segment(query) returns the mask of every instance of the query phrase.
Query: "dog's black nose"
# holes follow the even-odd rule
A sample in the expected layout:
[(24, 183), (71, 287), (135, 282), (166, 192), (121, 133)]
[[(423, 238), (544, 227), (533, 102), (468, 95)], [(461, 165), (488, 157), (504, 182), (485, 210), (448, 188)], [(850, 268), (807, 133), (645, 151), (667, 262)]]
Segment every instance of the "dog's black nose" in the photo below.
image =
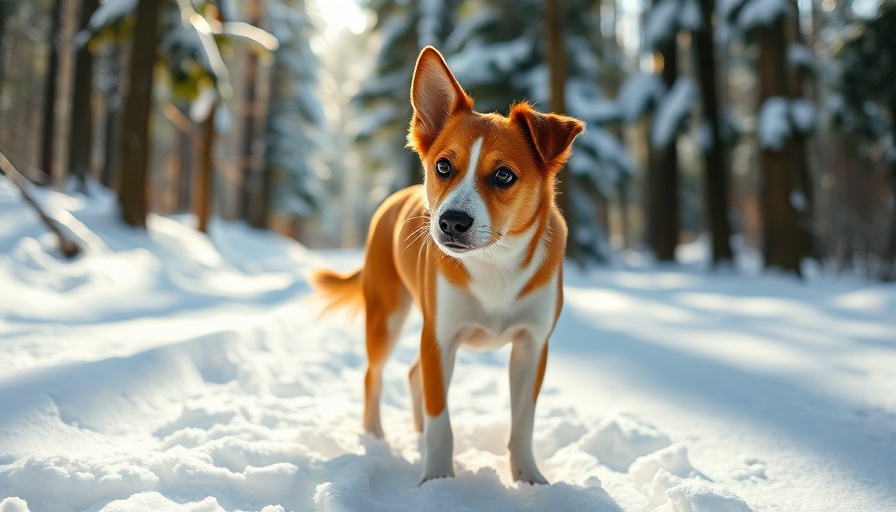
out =
[(471, 216), (464, 212), (455, 210), (448, 210), (441, 215), (439, 219), (440, 230), (447, 235), (455, 236), (464, 233), (472, 224), (474, 220)]

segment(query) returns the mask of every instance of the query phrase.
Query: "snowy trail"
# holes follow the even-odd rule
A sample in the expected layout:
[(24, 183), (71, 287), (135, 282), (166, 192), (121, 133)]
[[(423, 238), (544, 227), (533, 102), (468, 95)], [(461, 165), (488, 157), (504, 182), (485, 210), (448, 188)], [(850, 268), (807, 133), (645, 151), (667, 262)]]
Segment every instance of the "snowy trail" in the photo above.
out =
[(369, 511), (506, 511), (581, 510), (614, 512), (881, 511), (896, 510), (896, 377), (896, 287), (819, 277), (803, 284), (775, 276), (711, 275), (689, 266), (637, 269), (567, 270), (566, 307), (552, 339), (547, 374), (536, 415), (535, 454), (552, 486), (517, 485), (510, 480), (505, 446), (509, 430), (508, 351), (460, 355), (448, 401), (454, 427), (457, 477), (419, 485), (419, 439), (412, 429), (405, 372), (416, 354), (421, 319), (413, 314), (385, 371), (383, 418), (387, 441), (371, 439), (360, 432), (364, 353), (361, 324), (338, 318), (317, 320), (307, 308), (304, 271), (321, 263), (349, 269), (359, 261), (360, 251), (307, 251), (286, 239), (219, 222), (209, 238), (197, 234), (181, 220), (152, 217), (147, 236), (120, 227), (103, 199), (82, 202), (50, 192), (43, 200), (65, 204), (94, 239), (88, 254), (70, 263), (53, 257), (52, 242), (0, 184), (0, 510), (9, 511)]
[(657, 273), (599, 272), (590, 279), (573, 279), (567, 288), (568, 315), (558, 326), (556, 337), (564, 342), (552, 346), (553, 382), (581, 403), (591, 404), (584, 411), (623, 407), (629, 413), (648, 418), (663, 418), (662, 427), (671, 437), (687, 441), (693, 463), (715, 481), (736, 490), (741, 497), (765, 510), (894, 510), (896, 504), (896, 395), (885, 391), (896, 376), (896, 324), (890, 287), (879, 285), (856, 290), (851, 283), (841, 283), (821, 289), (771, 277), (748, 280), (736, 276), (708, 278), (679, 272)]

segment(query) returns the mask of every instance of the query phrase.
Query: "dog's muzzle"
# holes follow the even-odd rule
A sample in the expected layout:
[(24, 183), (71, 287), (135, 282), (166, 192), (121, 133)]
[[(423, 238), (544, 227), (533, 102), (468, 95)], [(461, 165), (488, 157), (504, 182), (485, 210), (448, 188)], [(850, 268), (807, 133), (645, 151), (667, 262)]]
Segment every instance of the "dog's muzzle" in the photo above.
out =
[(469, 231), (474, 222), (474, 218), (465, 212), (457, 210), (447, 210), (439, 216), (438, 223), (439, 230), (437, 234), (438, 243), (454, 252), (465, 252), (471, 249), (475, 248), (470, 236)]

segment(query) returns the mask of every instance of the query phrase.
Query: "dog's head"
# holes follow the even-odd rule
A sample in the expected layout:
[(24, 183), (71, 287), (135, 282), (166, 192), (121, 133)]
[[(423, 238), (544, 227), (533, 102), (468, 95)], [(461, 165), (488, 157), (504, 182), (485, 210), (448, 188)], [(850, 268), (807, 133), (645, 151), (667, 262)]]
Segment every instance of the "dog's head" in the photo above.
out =
[(412, 118), (408, 136), (408, 145), (419, 154), (424, 167), (426, 196), (430, 213), (430, 235), (445, 254), (459, 257), (490, 246), (508, 236), (520, 235), (547, 215), (553, 205), (556, 174), (567, 160), (573, 139), (585, 128), (583, 122), (567, 116), (539, 113), (526, 103), (513, 105), (508, 116), (474, 112), (472, 99), (464, 92), (438, 51), (426, 46), (418, 57), (411, 87)]

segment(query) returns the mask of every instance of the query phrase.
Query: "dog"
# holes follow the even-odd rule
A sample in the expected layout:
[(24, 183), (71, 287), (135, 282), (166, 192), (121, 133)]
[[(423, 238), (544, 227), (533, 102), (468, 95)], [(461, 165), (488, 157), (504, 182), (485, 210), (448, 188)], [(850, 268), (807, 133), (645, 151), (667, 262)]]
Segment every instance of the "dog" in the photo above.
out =
[(562, 308), (562, 274), (568, 227), (555, 202), (556, 176), (568, 159), (573, 141), (585, 128), (584, 122), (568, 116), (538, 112), (525, 101), (512, 105), (508, 116), (473, 111), (473, 100), (465, 93), (437, 49), (429, 45), (420, 52), (413, 73), (410, 97), (413, 110), (406, 145), (419, 155), (424, 169), (424, 183), (397, 191), (384, 200), (371, 219), (362, 269), (350, 274), (318, 269), (310, 278), (327, 308), (354, 307), (365, 312), (367, 359), (363, 429), (381, 439), (380, 402), (383, 366), (393, 349), (412, 304), (418, 306), (423, 320), (419, 355), (408, 372), (415, 428), (423, 437), (421, 484), (432, 479), (453, 476), (453, 438), (447, 406), (447, 394), (458, 349), (493, 350), (510, 343), (511, 430), (508, 448), (513, 480), (538, 484), (548, 483), (536, 465), (532, 447), (535, 407), (546, 368), (548, 341)]

